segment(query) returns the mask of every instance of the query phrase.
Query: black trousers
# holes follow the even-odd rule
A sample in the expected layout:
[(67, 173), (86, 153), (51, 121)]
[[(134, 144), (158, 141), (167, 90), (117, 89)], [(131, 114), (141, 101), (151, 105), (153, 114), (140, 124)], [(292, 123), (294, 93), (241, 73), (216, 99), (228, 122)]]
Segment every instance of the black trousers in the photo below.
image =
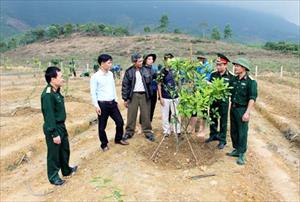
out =
[(226, 139), (227, 133), (228, 112), (229, 107), (229, 103), (227, 102), (220, 102), (216, 103), (216, 102), (212, 104), (211, 109), (214, 109), (219, 108), (215, 111), (219, 114), (220, 118), (220, 131), (218, 131), (218, 118), (212, 116), (214, 116), (215, 115), (212, 110), (210, 111), (211, 115), (212, 124), (210, 126), (210, 136), (215, 136), (219, 139), (220, 143), (226, 144), (227, 143)]
[(54, 182), (59, 179), (58, 171), (61, 169), (63, 175), (66, 176), (70, 174), (71, 173), (71, 169), (69, 165), (70, 152), (70, 148), (69, 144), (68, 135), (65, 125), (66, 124), (57, 124), (57, 128), (56, 129), (61, 139), (61, 144), (54, 144), (52, 136), (48, 135), (46, 135), (47, 150), (47, 170), (48, 180), (53, 183)]
[(157, 91), (153, 91), (153, 95), (151, 97), (151, 102), (150, 117), (150, 121), (152, 122), (154, 114), (155, 108), (157, 101)]
[(115, 142), (119, 142), (122, 138), (124, 130), (123, 128), (124, 124), (124, 122), (120, 112), (117, 105), (117, 102), (113, 101), (109, 102), (102, 102), (98, 101), (98, 104), (101, 110), (101, 114), (98, 118), (98, 132), (99, 138), (101, 142), (101, 148), (105, 148), (107, 146), (108, 142), (107, 136), (105, 130), (107, 123), (108, 118), (111, 117), (114, 121), (116, 125)]

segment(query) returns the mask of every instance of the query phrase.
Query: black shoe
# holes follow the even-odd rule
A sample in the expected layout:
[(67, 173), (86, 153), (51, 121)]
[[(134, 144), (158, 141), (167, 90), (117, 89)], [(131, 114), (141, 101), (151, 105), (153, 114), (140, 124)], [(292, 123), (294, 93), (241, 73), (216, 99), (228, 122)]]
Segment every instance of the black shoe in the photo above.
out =
[(146, 138), (151, 141), (154, 142), (155, 141), (155, 137), (154, 134), (150, 133), (149, 134), (145, 134)]
[(223, 150), (226, 144), (224, 143), (219, 143), (217, 147), (219, 147), (217, 148), (221, 150), (222, 148)]
[(235, 148), (232, 152), (228, 153), (225, 154), (228, 156), (235, 157), (239, 157), (239, 154), (237, 150)]
[(49, 182), (54, 185), (59, 186), (63, 185), (65, 182), (65, 180), (63, 180), (59, 178), (59, 179), (56, 180), (52, 182)]
[(219, 139), (214, 135), (210, 136), (207, 140), (206, 138), (205, 143), (208, 143), (213, 141), (217, 141)]
[(77, 172), (78, 166), (73, 166), (75, 167), (70, 167), (71, 171), (68, 175), (63, 175), (66, 177), (67, 176), (71, 176), (75, 174)]

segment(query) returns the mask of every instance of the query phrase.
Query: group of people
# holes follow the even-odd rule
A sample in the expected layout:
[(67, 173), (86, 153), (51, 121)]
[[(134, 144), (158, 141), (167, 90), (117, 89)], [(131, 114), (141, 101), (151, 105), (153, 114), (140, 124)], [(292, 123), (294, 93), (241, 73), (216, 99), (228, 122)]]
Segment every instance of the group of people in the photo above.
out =
[[(154, 142), (156, 137), (152, 130), (152, 122), (157, 99), (160, 103), (162, 115), (162, 127), (164, 136), (170, 136), (173, 130), (179, 137), (181, 134), (181, 129), (180, 124), (172, 124), (171, 117), (178, 114), (177, 106), (180, 101), (179, 95), (176, 91), (170, 94), (170, 88), (175, 89), (176, 85), (174, 71), (167, 61), (175, 57), (170, 53), (164, 54), (164, 67), (154, 65), (157, 57), (156, 54), (149, 54), (143, 57), (140, 53), (134, 53), (131, 57), (132, 65), (125, 71), (122, 82), (121, 96), (127, 109), (127, 122), (124, 132), (124, 122), (119, 109), (118, 100), (113, 73), (110, 71), (113, 63), (113, 58), (107, 54), (101, 54), (98, 58), (99, 70), (92, 75), (90, 82), (90, 91), (94, 107), (98, 117), (98, 133), (101, 144), (100, 147), (103, 152), (109, 151), (107, 135), (105, 129), (107, 125), (108, 118), (110, 117), (114, 120), (116, 127), (114, 142), (121, 145), (129, 145), (128, 140), (134, 136), (137, 119), (141, 125), (141, 128), (145, 138)], [(257, 97), (257, 82), (251, 78), (248, 73), (250, 65), (248, 60), (244, 58), (240, 58), (232, 62), (235, 71), (235, 75), (230, 72), (227, 68), (230, 61), (224, 54), (219, 54), (216, 63), (216, 71), (212, 70), (205, 56), (199, 56), (198, 59), (206, 69), (211, 69), (211, 71), (200, 72), (204, 69), (199, 67), (199, 72), (206, 75), (207, 82), (211, 82), (216, 78), (222, 78), (232, 87), (231, 92), (231, 97), (224, 100), (215, 101), (211, 108), (216, 108), (220, 116), (220, 121), (216, 118), (212, 118), (209, 137), (204, 142), (219, 141), (218, 148), (223, 149), (226, 144), (227, 120), (229, 108), (230, 108), (230, 132), (232, 143), (234, 150), (226, 155), (237, 157), (237, 163), (241, 165), (245, 164), (245, 160), (244, 155), (247, 149), (248, 124), (251, 110)], [(66, 114), (64, 104), (64, 99), (60, 92), (63, 82), (61, 70), (54, 66), (50, 66), (45, 73), (45, 77), (47, 85), (41, 96), (42, 111), (44, 118), (44, 123), (43, 127), (46, 138), (47, 148), (47, 162), (48, 178), (50, 182), (55, 185), (60, 185), (65, 182), (59, 176), (58, 172), (61, 168), (63, 176), (68, 176), (74, 174), (77, 170), (77, 166), (73, 167), (69, 167), (69, 160), (70, 152), (68, 138), (68, 134), (65, 126)], [(197, 117), (192, 117), (191, 126), (194, 127)], [(203, 119), (200, 128), (204, 128), (205, 124)], [(138, 111), (141, 113), (138, 118)], [(200, 137), (203, 130), (200, 130)]]

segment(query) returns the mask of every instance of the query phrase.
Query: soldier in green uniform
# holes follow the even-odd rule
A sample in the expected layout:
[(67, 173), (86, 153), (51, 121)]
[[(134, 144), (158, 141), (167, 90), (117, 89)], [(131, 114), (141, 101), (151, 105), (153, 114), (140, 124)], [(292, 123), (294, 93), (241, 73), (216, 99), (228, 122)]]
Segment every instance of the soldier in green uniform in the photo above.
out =
[[(229, 102), (229, 98), (228, 98), (224, 100), (219, 100), (214, 102), (211, 107), (211, 109), (216, 109), (216, 111), (220, 116), (220, 131), (218, 131), (218, 118), (216, 118), (216, 116), (213, 112), (213, 110), (211, 110), (211, 117), (212, 123), (210, 126), (210, 136), (206, 141), (206, 143), (213, 141), (219, 140), (218, 148), (222, 150), (225, 146), (227, 142), (226, 141), (227, 126), (228, 114)], [(225, 83), (230, 83), (233, 77), (233, 75), (227, 68), (228, 64), (230, 61), (225, 55), (218, 53), (218, 58), (216, 61), (216, 71), (212, 73), (210, 80), (211, 81), (212, 81), (216, 78), (223, 78)]]
[(232, 143), (234, 150), (230, 153), (226, 154), (230, 156), (238, 157), (237, 164), (241, 165), (245, 165), (245, 160), (244, 156), (247, 148), (248, 125), (250, 117), (250, 113), (256, 100), (257, 96), (257, 82), (251, 78), (248, 74), (249, 68), (249, 61), (244, 58), (240, 58), (232, 62), (233, 63), (236, 76), (232, 80), (231, 102), (230, 119), (231, 131), (230, 129)]
[(77, 166), (73, 167), (69, 166), (70, 149), (69, 147), (68, 134), (65, 125), (66, 115), (64, 102), (64, 98), (59, 91), (63, 84), (62, 72), (58, 67), (52, 66), (53, 67), (48, 67), (45, 73), (45, 78), (48, 84), (41, 94), (41, 109), (43, 114), (44, 120), (43, 130), (45, 135), (47, 147), (47, 170), (48, 178), (51, 184), (58, 185), (62, 185), (65, 181), (60, 178), (58, 173), (61, 168), (62, 176), (69, 176), (74, 174), (77, 170)]

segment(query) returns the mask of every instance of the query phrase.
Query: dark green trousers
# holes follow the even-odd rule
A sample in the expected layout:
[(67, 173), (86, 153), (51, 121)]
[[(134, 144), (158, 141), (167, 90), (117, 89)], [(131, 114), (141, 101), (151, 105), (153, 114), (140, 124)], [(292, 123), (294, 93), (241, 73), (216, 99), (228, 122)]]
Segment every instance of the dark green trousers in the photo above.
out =
[(211, 107), (212, 109), (217, 108), (218, 108), (217, 111), (220, 116), (220, 131), (218, 131), (218, 118), (212, 116), (214, 115), (212, 111), (211, 112), (211, 117), (212, 123), (210, 126), (210, 136), (214, 136), (219, 139), (220, 143), (224, 143), (225, 144), (227, 143), (226, 138), (227, 131), (228, 113), (229, 103), (227, 102), (217, 102), (219, 103), (214, 103)]
[(70, 149), (69, 145), (68, 134), (64, 124), (61, 124), (57, 125), (57, 130), (61, 138), (61, 144), (54, 144), (53, 139), (50, 135), (46, 135), (47, 151), (47, 171), (49, 182), (53, 182), (60, 178), (59, 177), (58, 173), (61, 168), (62, 174), (62, 175), (66, 176), (70, 174), (71, 173), (71, 169), (69, 166)]
[(230, 133), (231, 131), (231, 137), (233, 148), (237, 150), (240, 153), (245, 153), (247, 149), (248, 126), (248, 124), (250, 122), (246, 122), (242, 121), (242, 117), (245, 112), (247, 108), (245, 107), (241, 107), (239, 108), (231, 108), (230, 115), (230, 120), (231, 128)]

